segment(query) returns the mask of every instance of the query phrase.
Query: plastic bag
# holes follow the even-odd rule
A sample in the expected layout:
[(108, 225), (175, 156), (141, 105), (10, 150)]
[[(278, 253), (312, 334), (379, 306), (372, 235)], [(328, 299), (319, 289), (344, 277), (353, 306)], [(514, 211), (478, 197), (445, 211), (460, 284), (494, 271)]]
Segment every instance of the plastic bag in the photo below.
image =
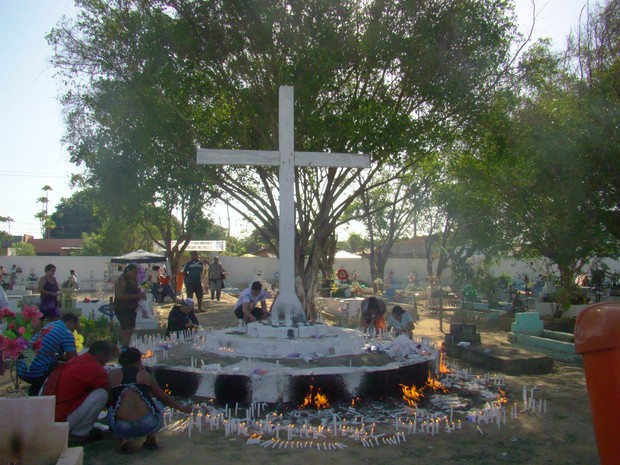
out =
[(142, 317), (146, 319), (154, 317), (153, 316), (153, 312), (151, 307), (148, 301), (143, 299), (141, 301), (140, 299), (138, 306), (136, 310), (141, 312)]

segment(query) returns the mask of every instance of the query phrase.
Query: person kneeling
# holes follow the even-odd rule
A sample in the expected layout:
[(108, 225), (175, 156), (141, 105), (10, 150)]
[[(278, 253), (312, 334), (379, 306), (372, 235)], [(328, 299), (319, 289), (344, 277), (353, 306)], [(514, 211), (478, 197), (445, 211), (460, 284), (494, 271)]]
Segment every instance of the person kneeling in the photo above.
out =
[(262, 289), (262, 284), (258, 281), (254, 281), (251, 286), (242, 291), (235, 305), (234, 313), (238, 319), (243, 319), (246, 323), (265, 319), (269, 317), (270, 315), (268, 311), (266, 302), (267, 292)]
[(108, 380), (112, 388), (112, 405), (108, 412), (108, 423), (112, 432), (121, 440), (120, 450), (124, 453), (129, 453), (133, 452), (132, 438), (147, 436), (142, 446), (143, 449), (154, 450), (159, 448), (155, 435), (163, 425), (163, 416), (160, 409), (153, 400), (152, 396), (164, 404), (186, 413), (191, 413), (193, 406), (179, 403), (163, 392), (154, 377), (145, 370), (141, 363), (142, 355), (138, 349), (130, 347), (119, 355), (119, 362), (122, 368), (111, 370), (108, 375)]

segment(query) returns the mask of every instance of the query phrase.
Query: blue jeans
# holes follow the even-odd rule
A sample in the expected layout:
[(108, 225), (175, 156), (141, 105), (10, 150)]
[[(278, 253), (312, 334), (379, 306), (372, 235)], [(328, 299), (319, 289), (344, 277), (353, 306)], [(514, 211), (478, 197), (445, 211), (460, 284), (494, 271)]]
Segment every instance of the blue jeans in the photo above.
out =
[(154, 434), (162, 428), (163, 424), (163, 418), (161, 414), (155, 415), (150, 412), (144, 416), (138, 419), (130, 421), (115, 419), (113, 418), (112, 409), (108, 409), (108, 423), (112, 432), (119, 438), (124, 439), (139, 437)]

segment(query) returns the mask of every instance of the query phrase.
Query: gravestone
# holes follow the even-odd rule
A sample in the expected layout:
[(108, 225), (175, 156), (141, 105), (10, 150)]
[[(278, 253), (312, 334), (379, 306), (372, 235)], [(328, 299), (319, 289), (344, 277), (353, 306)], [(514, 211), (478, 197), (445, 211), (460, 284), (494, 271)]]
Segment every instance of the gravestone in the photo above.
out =
[(472, 324), (462, 324), (450, 323), (450, 333), (445, 336), (445, 340), (446, 344), (456, 345), (462, 342), (468, 343), (471, 345), (480, 345), (481, 341), (480, 334), (476, 332), (476, 325)]
[(26, 397), (0, 398), (0, 464), (14, 463), (34, 465), (81, 465), (83, 461), (83, 447), (67, 448), (68, 442), (69, 424), (65, 422), (55, 423), (55, 396), (41, 396), (39, 397)]
[(305, 314), (295, 290), (295, 230), (294, 205), (295, 167), (340, 167), (365, 168), (370, 166), (370, 156), (361, 154), (294, 152), (294, 100), (293, 87), (281, 86), (279, 90), (279, 151), (197, 149), (197, 164), (241, 165), (279, 166), (280, 213), (279, 230), (279, 260), (280, 292), (272, 310), (271, 324), (279, 324), (280, 316), (284, 315), (284, 324), (288, 326), (305, 322)]

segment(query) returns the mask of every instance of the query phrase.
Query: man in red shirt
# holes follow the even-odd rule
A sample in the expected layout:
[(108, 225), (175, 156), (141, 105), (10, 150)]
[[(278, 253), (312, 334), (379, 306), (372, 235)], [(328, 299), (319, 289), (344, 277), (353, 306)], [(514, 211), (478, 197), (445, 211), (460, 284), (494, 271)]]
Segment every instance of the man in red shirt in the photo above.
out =
[(103, 366), (110, 360), (112, 352), (112, 345), (105, 341), (96, 341), (90, 347), (88, 352), (69, 361), (56, 368), (61, 370), (55, 391), (56, 399), (55, 421), (60, 422), (69, 422), (70, 441), (85, 441), (94, 438), (91, 432), (100, 412), (104, 409), (108, 401), (110, 388), (107, 379), (107, 373)]

